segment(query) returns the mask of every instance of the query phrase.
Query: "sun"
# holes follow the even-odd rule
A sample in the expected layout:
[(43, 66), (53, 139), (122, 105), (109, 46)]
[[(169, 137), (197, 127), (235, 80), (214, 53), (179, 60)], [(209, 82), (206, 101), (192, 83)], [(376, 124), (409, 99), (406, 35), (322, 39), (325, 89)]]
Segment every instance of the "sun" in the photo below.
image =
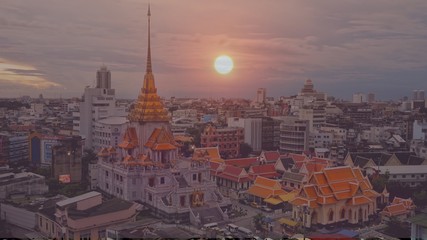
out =
[(232, 70), (234, 66), (233, 61), (229, 56), (225, 55), (221, 55), (216, 58), (214, 64), (215, 70), (219, 73), (224, 75), (230, 73)]

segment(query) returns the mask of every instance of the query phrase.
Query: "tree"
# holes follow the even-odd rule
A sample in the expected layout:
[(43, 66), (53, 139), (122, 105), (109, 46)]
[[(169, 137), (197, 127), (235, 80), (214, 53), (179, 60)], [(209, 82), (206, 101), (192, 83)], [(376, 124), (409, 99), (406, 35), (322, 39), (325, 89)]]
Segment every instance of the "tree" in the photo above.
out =
[(382, 192), (385, 186), (387, 185), (388, 181), (388, 177), (387, 172), (386, 174), (382, 175), (384, 174), (378, 175), (374, 175), (371, 180), (371, 184), (372, 184), (374, 190), (378, 192)]
[(423, 207), (426, 206), (427, 202), (427, 191), (425, 190), (420, 190), (422, 191), (418, 191), (414, 192), (414, 201), (415, 205), (419, 207)]
[(249, 156), (249, 155), (253, 150), (251, 146), (249, 144), (245, 143), (241, 143), (239, 148), (239, 152), (240, 156), (244, 158)]
[(265, 216), (261, 213), (259, 213), (255, 215), (252, 220), (253, 220), (254, 225), (256, 229), (261, 230), (262, 230), (262, 222)]
[(410, 236), (410, 227), (406, 224), (400, 221), (395, 217), (391, 217), (387, 224), (386, 232), (391, 235), (395, 237), (399, 237), (400, 238)]

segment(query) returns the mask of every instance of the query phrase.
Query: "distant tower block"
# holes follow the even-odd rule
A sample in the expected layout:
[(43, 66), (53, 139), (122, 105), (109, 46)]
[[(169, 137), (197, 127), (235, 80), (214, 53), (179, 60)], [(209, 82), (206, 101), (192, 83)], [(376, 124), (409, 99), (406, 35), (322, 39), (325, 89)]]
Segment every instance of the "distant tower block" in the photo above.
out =
[(258, 88), (257, 93), (256, 102), (260, 103), (264, 103), (266, 99), (266, 88)]
[(96, 78), (97, 80), (96, 84), (96, 88), (100, 88), (111, 89), (111, 74), (110, 72), (104, 64), (97, 72)]
[(375, 102), (375, 94), (373, 93), (368, 93), (367, 96), (367, 101), (370, 103)]

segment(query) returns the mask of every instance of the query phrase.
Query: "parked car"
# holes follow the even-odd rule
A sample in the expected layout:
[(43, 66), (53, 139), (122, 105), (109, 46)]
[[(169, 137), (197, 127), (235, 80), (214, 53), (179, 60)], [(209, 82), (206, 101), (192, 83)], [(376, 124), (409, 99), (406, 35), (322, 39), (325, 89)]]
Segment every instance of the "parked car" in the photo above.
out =
[(261, 209), (266, 212), (272, 212), (273, 210), (267, 206), (262, 206)]
[(259, 206), (256, 202), (252, 202), (251, 201), (250, 206), (256, 208), (260, 208), (260, 204)]

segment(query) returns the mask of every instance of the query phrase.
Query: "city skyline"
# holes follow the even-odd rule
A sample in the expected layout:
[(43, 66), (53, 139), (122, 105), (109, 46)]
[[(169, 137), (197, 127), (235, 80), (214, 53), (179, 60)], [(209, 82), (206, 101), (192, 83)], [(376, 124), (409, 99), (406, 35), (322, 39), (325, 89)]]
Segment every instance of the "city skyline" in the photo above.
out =
[[(272, 1), (260, 3), (255, 1), (238, 1), (230, 3), (219, 1), (204, 3), (196, 1), (175, 2), (167, 0), (152, 2), (151, 6), (155, 13), (152, 20), (152, 36), (153, 68), (160, 96), (195, 97), (241, 97), (252, 98), (259, 87), (266, 87), (268, 96), (294, 95), (299, 92), (307, 78), (313, 79), (315, 89), (340, 98), (351, 99), (352, 94), (358, 92), (374, 92), (379, 100), (397, 99), (405, 95), (410, 96), (413, 89), (425, 89), (427, 85), (423, 79), (426, 75), (425, 65), (427, 56), (425, 52), (427, 30), (423, 29), (427, 21), (425, 1), (417, 1), (408, 6), (401, 2), (390, 3), (385, 1), (369, 2), (350, 2), (328, 1), (324, 2)], [(135, 99), (142, 82), (145, 69), (146, 31), (145, 15), (147, 7), (147, 1), (76, 1), (50, 5), (48, 0), (40, 0), (36, 2), (14, 1), (5, 1), (0, 10), (0, 26), (4, 29), (0, 35), (0, 92), (5, 97), (16, 97), (22, 95), (36, 96), (40, 93), (47, 97), (80, 97), (85, 86), (94, 86), (96, 70), (103, 64), (107, 65), (112, 74), (112, 87), (116, 89), (119, 98)], [(236, 68), (228, 75), (222, 76), (214, 71), (213, 60), (222, 53), (232, 57)]]

